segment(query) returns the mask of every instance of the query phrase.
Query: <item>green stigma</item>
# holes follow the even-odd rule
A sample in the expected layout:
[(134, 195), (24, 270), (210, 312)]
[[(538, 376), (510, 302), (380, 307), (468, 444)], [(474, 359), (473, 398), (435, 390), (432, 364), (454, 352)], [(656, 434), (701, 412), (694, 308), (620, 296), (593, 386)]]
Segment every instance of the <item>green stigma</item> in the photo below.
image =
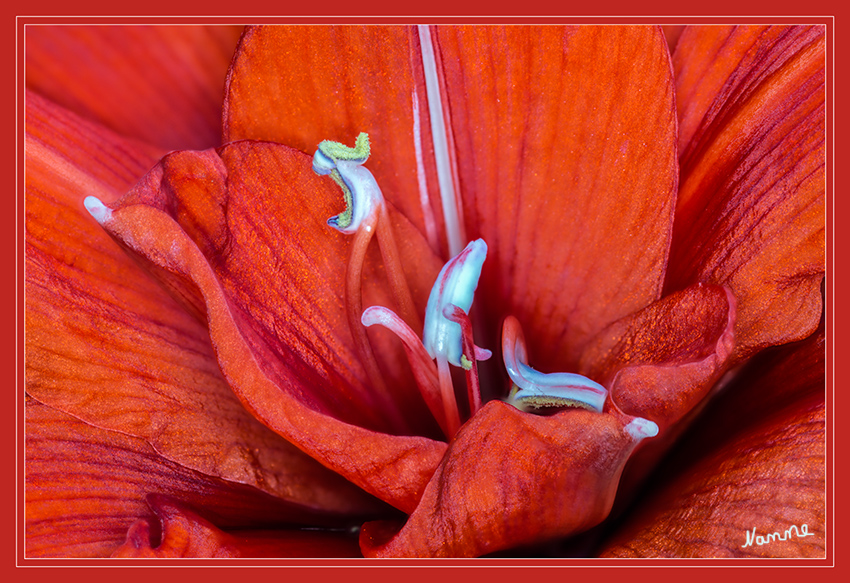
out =
[(338, 142), (327, 140), (322, 141), (318, 146), (319, 151), (329, 158), (336, 161), (343, 160), (364, 163), (370, 154), (370, 147), (368, 134), (362, 131), (356, 138), (354, 147), (350, 147)]

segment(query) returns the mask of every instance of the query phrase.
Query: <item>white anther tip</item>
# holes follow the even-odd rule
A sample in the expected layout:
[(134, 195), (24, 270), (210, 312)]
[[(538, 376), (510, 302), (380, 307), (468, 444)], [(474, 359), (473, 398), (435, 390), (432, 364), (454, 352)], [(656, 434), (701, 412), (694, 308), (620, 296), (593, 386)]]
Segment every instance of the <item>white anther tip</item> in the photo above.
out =
[(97, 198), (93, 196), (87, 196), (84, 200), (84, 205), (93, 218), (100, 224), (103, 225), (112, 217), (112, 210), (107, 207)]
[(649, 420), (641, 418), (634, 418), (630, 423), (625, 426), (624, 431), (629, 435), (636, 440), (641, 440), (645, 438), (657, 436), (659, 429), (657, 424)]

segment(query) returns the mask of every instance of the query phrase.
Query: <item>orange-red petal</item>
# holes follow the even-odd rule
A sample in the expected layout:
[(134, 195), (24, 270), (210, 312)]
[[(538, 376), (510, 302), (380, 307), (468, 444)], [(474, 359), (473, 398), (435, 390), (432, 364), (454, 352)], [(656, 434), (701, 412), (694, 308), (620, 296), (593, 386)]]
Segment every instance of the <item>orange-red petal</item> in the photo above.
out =
[(119, 432), (100, 429), (27, 397), (26, 407), (25, 544), (27, 557), (107, 557), (124, 541), (128, 527), (137, 520), (152, 516), (144, 501), (146, 495), (156, 493), (174, 496), (194, 506), (205, 508), (208, 516), (223, 527), (233, 529), (264, 529), (286, 524), (327, 525), (346, 525), (345, 521), (329, 513), (304, 508), (273, 497), (255, 488), (209, 476), (165, 459), (143, 440)]
[[(825, 416), (822, 397), (791, 406), (767, 419), (752, 425), (722, 445), (715, 454), (686, 469), (678, 479), (662, 486), (657, 498), (646, 504), (633, 523), (603, 551), (603, 556), (632, 557), (823, 557), (825, 549)], [(752, 538), (776, 533), (784, 539), (747, 545), (749, 531)], [(803, 527), (810, 535), (799, 536)]]
[[(337, 188), (312, 172), (310, 157), (284, 146), (265, 142), (242, 141), (226, 146), (217, 152), (180, 152), (169, 155), (109, 212), (102, 225), (184, 302), (207, 320), (218, 363), (233, 390), (256, 418), (336, 472), (397, 507), (411, 510), (447, 445), (421, 437), (398, 437), (364, 428), (365, 424), (385, 429), (388, 402), (373, 393), (355, 350), (344, 310), (344, 279), (350, 241), (325, 223), (340, 200)], [(417, 390), (412, 386), (393, 386), (395, 403), (415, 417), (425, 404), (400, 398)], [(381, 283), (374, 274), (366, 279), (376, 294)], [(408, 259), (412, 266), (422, 265), (416, 257)]]
[(415, 26), (270, 26), (249, 28), (241, 41), (228, 76), (224, 113), (224, 135), (226, 140), (257, 139), (276, 141), (312, 154), (321, 140), (329, 139), (352, 145), (360, 131), (370, 134), (372, 150), (368, 165), (385, 195), (427, 238), (433, 249), (445, 257), (448, 251), (442, 230), (443, 219), (435, 175), (430, 123), (418, 36)]
[(674, 55), (680, 126), (680, 189), (665, 290), (676, 290), (698, 281), (729, 285), (738, 301), (737, 356), (742, 357), (766, 346), (802, 339), (815, 329), (821, 312), (820, 284), (824, 275), (825, 47), (823, 27), (696, 27), (683, 32)]
[(189, 508), (168, 496), (152, 495), (147, 498), (148, 503), (156, 514), (158, 523), (145, 519), (139, 520), (130, 527), (126, 541), (111, 556), (115, 558), (227, 558), (250, 557), (258, 558), (323, 557), (360, 557), (356, 536), (345, 532), (285, 529), (273, 530), (242, 530), (229, 532), (222, 530)]
[(584, 353), (579, 371), (609, 388), (613, 401), (626, 413), (647, 418), (657, 423), (662, 431), (688, 414), (706, 395), (723, 372), (734, 345), (735, 302), (728, 290), (718, 286), (696, 285), (683, 291), (667, 296), (643, 309), (610, 325), (591, 341)]
[(206, 474), (248, 484), (301, 505), (345, 513), (360, 512), (375, 502), (260, 424), (240, 405), (219, 371), (206, 327), (188, 314), (108, 237), (82, 206), (82, 198), (89, 193), (111, 201), (154, 161), (148, 151), (61, 110), (32, 94), (27, 100), (26, 255), (26, 389), (37, 399), (99, 427), (145, 439), (165, 458)]
[(166, 149), (214, 147), (221, 143), (221, 106), (226, 72), (242, 28), (231, 26), (43, 26), (29, 24), (26, 29), (26, 83), (28, 88), (84, 117), (98, 122), (126, 136), (141, 139)]
[(566, 370), (576, 365), (583, 345), (604, 326), (656, 300), (660, 292), (670, 234), (677, 176), (675, 149), (676, 124), (672, 77), (666, 41), (660, 29), (649, 27), (438, 27), (435, 36), (446, 84), (446, 109), (455, 152), (467, 236), (484, 238), (488, 245), (488, 258), (482, 271), (479, 301), (491, 316), (489, 335), (497, 339), (500, 318), (513, 313), (526, 331), (530, 353), (543, 370)]
[(361, 548), (366, 556), (434, 556), (471, 557), (580, 532), (602, 521), (610, 510), (623, 466), (637, 443), (623, 428), (632, 420), (618, 413), (600, 413), (576, 409), (545, 417), (524, 413), (502, 402), (490, 401), (460, 430), (427, 488), (419, 505), (401, 529), (389, 522), (368, 522), (361, 531)]
[[(765, 351), (745, 366), (705, 410), (656, 475), (656, 486), (638, 506), (639, 510), (625, 522), (625, 527), (606, 544), (605, 553), (612, 556), (713, 556), (812, 557), (823, 556), (825, 547), (825, 485), (824, 336), (822, 326), (818, 333), (801, 342)], [(777, 532), (789, 540), (747, 545), (747, 531), (752, 538)], [(796, 536), (803, 524), (813, 536)], [(796, 525), (795, 536), (785, 537), (785, 531)]]

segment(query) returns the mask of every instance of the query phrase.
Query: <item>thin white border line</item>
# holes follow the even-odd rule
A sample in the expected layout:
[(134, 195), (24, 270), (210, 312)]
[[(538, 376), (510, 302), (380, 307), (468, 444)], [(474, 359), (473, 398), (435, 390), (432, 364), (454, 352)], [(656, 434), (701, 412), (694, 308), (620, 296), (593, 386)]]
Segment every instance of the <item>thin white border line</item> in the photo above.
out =
[[(619, 568), (690, 567), (689, 563), (693, 561), (721, 561), (736, 560), (746, 564), (702, 565), (717, 568), (762, 568), (768, 565), (750, 563), (797, 561), (812, 561), (814, 564), (803, 564), (783, 565), (792, 568), (835, 568), (835, 554), (834, 535), (827, 540), (827, 549), (831, 549), (832, 553), (827, 552), (823, 558), (762, 558), (754, 557), (734, 559), (724, 558), (535, 558), (421, 559), (417, 559), (415, 563), (406, 563), (411, 559), (383, 559), (376, 563), (373, 559), (331, 558), (321, 558), (322, 564), (280, 564), (279, 561), (295, 562), (308, 561), (312, 559), (229, 559), (225, 565), (214, 559), (189, 559), (194, 564), (173, 563), (167, 559), (165, 564), (141, 564), (135, 560), (126, 561), (110, 559), (86, 558), (24, 558), (25, 563), (19, 563), (22, 540), (18, 540), (20, 524), (19, 502), (21, 485), (19, 467), (16, 462), (15, 469), (16, 480), (15, 523), (16, 542), (15, 565), (21, 568), (84, 568), (100, 565), (51, 565), (44, 562), (65, 561), (103, 563), (107, 565), (164, 568), (191, 568), (199, 566), (198, 561), (206, 565), (213, 564), (217, 567), (235, 568), (256, 567), (305, 568), (353, 568), (391, 565), (399, 561), (406, 561), (404, 566), (432, 568), (484, 568), (497, 566), (501, 568), (573, 568), (588, 567)], [(16, 15), (15, 42), (16, 51), (15, 74), (15, 112), (16, 160), (21, 160), (21, 139), (19, 119), (20, 109), (20, 45), (22, 41), (24, 54), (26, 50), (26, 37), (20, 38), (18, 22), (23, 19), (47, 20), (54, 19), (78, 20), (84, 18), (92, 18), (100, 20), (112, 18), (122, 20), (141, 18), (160, 20), (195, 18), (200, 20), (215, 19), (239, 20), (243, 18), (273, 19), (308, 18), (332, 19), (339, 18), (368, 20), (374, 18), (421, 18), (417, 16), (354, 16), (350, 15), (318, 16), (301, 15), (276, 17), (190, 16), (90, 16), (80, 17), (74, 16)], [(826, 109), (832, 113), (831, 135), (829, 143), (831, 147), (830, 165), (825, 175), (824, 186), (831, 184), (832, 209), (831, 231), (828, 238), (833, 242), (830, 255), (833, 272), (835, 268), (835, 170), (835, 61), (834, 46), (830, 47), (827, 28), (825, 35), (827, 50), (825, 54), (825, 70), (827, 54), (832, 57), (830, 71), (832, 75), (831, 80), (830, 103)], [(450, 19), (472, 18), (478, 20), (482, 18), (496, 19), (501, 18), (543, 18), (547, 19), (572, 18), (601, 18), (608, 19), (621, 18), (646, 19), (650, 21), (665, 20), (679, 16), (658, 16), (654, 17), (634, 16), (555, 16), (551, 15), (525, 16), (431, 16), (426, 18)], [(835, 524), (835, 435), (825, 431), (825, 442), (832, 446), (832, 493), (831, 516), (827, 515)], [(20, 202), (16, 194), (15, 251), (16, 279), (20, 268)], [(20, 393), (16, 391), (15, 429), (16, 457), (20, 452), (21, 443), (20, 422)], [(826, 19), (835, 27), (835, 15), (794, 15), (769, 17), (764, 22), (779, 18)], [(835, 277), (833, 273), (829, 287), (831, 291), (829, 299), (832, 303), (831, 318), (827, 322), (830, 326), (829, 331), (835, 331)], [(766, 18), (759, 16), (687, 16), (682, 18), (686, 21), (702, 19), (731, 19)], [(432, 565), (422, 564), (431, 560), (464, 561), (476, 561), (474, 565), (458, 564)], [(833, 383), (833, 401), (835, 381), (835, 342), (830, 342), (832, 361), (832, 367), (823, 366), (825, 374), (831, 367)], [(15, 315), (15, 337), (17, 343), (21, 332), (19, 314), (16, 306)], [(15, 360), (16, 386), (21, 378), (17, 347)], [(367, 561), (367, 564), (326, 564), (327, 561)], [(15, 164), (16, 193), (20, 191), (19, 163)], [(505, 565), (500, 563), (505, 561), (533, 561), (538, 564), (530, 563)], [(835, 408), (833, 403), (828, 417), (835, 428)], [(16, 305), (20, 306), (19, 282), (15, 287)], [(629, 562), (629, 565), (612, 565), (607, 561)], [(246, 564), (242, 561), (262, 561), (264, 564)], [(26, 265), (24, 261), (22, 278), (26, 279)], [(24, 29), (28, 26), (38, 23), (23, 23)], [(192, 25), (193, 23), (177, 23), (177, 25)], [(24, 344), (27, 331), (23, 328)], [(22, 162), (26, 173), (26, 158)], [(826, 217), (828, 205), (825, 205), (824, 213)], [(825, 378), (825, 392), (829, 388)], [(26, 208), (26, 195), (22, 206)], [(830, 559), (831, 563), (819, 564)], [(119, 26), (123, 23), (107, 23)], [(673, 566), (669, 561), (677, 561)], [(688, 562), (679, 564), (679, 560)], [(73, 24), (81, 24), (82, 20)], [(568, 564), (576, 562), (581, 564)]]
[(146, 18), (164, 20), (192, 18), (205, 19), (227, 19), (234, 20), (246, 18), (271, 19), (277, 20), (315, 18), (326, 19), (346, 19), (369, 20), (375, 18), (422, 18), (443, 20), (448, 19), (531, 19), (535, 18), (550, 19), (594, 18), (611, 19), (627, 18), (632, 19), (645, 19), (651, 21), (679, 18), (686, 20), (698, 19), (731, 20), (755, 18), (766, 19), (803, 18), (807, 19), (828, 18), (834, 19), (836, 15), (826, 14), (795, 14), (766, 16), (757, 14), (733, 16), (703, 15), (663, 15), (651, 16), (622, 14), (618, 15), (603, 14), (591, 15), (560, 14), (556, 15), (482, 15), (470, 14), (452, 15), (406, 14), (392, 15), (347, 15), (343, 14), (333, 15), (322, 14), (308, 15), (201, 15), (194, 14), (166, 16), (138, 15), (57, 15), (24, 14), (15, 16), (17, 18), (57, 19), (80, 20), (88, 18), (97, 19), (142, 19)]

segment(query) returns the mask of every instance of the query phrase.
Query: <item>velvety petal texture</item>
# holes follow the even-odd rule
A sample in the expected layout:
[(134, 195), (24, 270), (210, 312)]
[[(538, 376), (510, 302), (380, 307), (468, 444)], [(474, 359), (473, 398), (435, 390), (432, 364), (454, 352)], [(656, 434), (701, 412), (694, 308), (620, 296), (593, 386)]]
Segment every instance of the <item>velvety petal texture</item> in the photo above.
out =
[(724, 446), (718, 453), (691, 469), (686, 477), (664, 488), (663, 503), (651, 515), (641, 519), (642, 529), (605, 550), (603, 556), (632, 557), (823, 557), (825, 549), (824, 494), (825, 467), (824, 458), (825, 413), (823, 402), (797, 405), (774, 418), (754, 426)]
[(129, 530), (126, 541), (111, 556), (115, 558), (237, 558), (241, 557), (258, 558), (360, 557), (356, 536), (343, 532), (304, 530), (242, 530), (231, 532), (223, 531), (196, 513), (167, 496), (153, 495), (148, 497), (148, 503), (154, 511), (159, 522), (155, 523), (146, 519), (136, 522)]
[(359, 132), (368, 132), (374, 146), (368, 165), (387, 198), (423, 233), (435, 251), (448, 259), (436, 173), (419, 37), (416, 26), (270, 26), (248, 28), (241, 41), (228, 76), (224, 112), (224, 136), (226, 141), (250, 138), (275, 141), (312, 154), (320, 141), (328, 139), (352, 145)]
[(683, 32), (674, 55), (680, 128), (680, 189), (666, 287), (673, 291), (697, 281), (728, 285), (738, 301), (737, 356), (742, 357), (764, 347), (804, 338), (816, 328), (821, 312), (820, 284), (824, 275), (825, 111), (825, 44), (823, 27), (779, 27), (693, 27)]
[[(426, 407), (412, 386), (393, 386), (394, 395), (376, 395), (369, 385), (353, 343), (344, 310), (344, 280), (350, 240), (325, 224), (340, 196), (336, 185), (313, 173), (310, 157), (282, 145), (261, 142), (241, 141), (216, 151), (175, 153), (168, 156), (110, 210), (103, 208), (99, 215), (102, 226), (145, 264), (181, 301), (206, 320), (221, 371), (242, 402), (261, 421), (330, 468), (400, 509), (411, 510), (442, 456), (446, 444), (416, 436), (395, 436), (368, 428), (386, 429), (385, 406), (407, 407), (406, 419), (417, 419)], [(414, 268), (425, 264), (413, 256), (403, 261)]]
[[(718, 397), (714, 399), (658, 472), (660, 488), (655, 489), (626, 522), (623, 530), (604, 546), (606, 556), (820, 557), (825, 552), (825, 490), (826, 464), (824, 348), (824, 327), (807, 340), (764, 352), (747, 364)], [(777, 532), (784, 540), (765, 538)], [(800, 535), (804, 523), (810, 536)]]
[(142, 139), (166, 149), (214, 147), (221, 143), (221, 109), (224, 78), (242, 28), (231, 26), (46, 26), (29, 24), (25, 33), (26, 87), (80, 115), (130, 137)]
[(26, 266), (27, 392), (35, 398), (101, 428), (118, 431), (147, 440), (163, 457), (209, 475), (247, 484), (307, 507), (345, 513), (358, 512), (375, 503), (256, 421), (240, 404), (220, 373), (205, 326), (189, 314), (119, 248), (83, 208), (80, 198), (87, 193), (112, 200), (127, 186), (131, 176), (152, 162), (143, 150), (109, 132), (93, 126), (35, 96), (29, 96), (27, 115), (27, 261)]
[(28, 398), (26, 402), (26, 423), (25, 528), (27, 557), (108, 557), (126, 538), (128, 529), (136, 520), (153, 518), (144, 498), (151, 493), (165, 494), (206, 510), (207, 516), (223, 529), (270, 528), (283, 524), (311, 524), (340, 525), (339, 519), (326, 513), (306, 511), (253, 488), (206, 475), (165, 459), (143, 440), (119, 432), (104, 430)]
[(549, 417), (530, 415), (504, 403), (494, 401), (489, 403), (462, 428), (450, 446), (445, 459), (429, 484), (419, 505), (397, 534), (391, 522), (366, 523), (361, 533), (361, 546), (366, 556), (413, 556), (472, 557), (520, 545), (525, 545), (582, 531), (598, 523), (606, 517), (612, 505), (622, 467), (639, 441), (625, 429), (632, 419), (617, 412), (603, 414), (575, 409)]
[(574, 369), (584, 344), (603, 327), (659, 298), (676, 194), (676, 124), (672, 74), (665, 40), (660, 30), (650, 27), (438, 27), (435, 34), (447, 90), (445, 108), (455, 155), (467, 236), (487, 240), (488, 254), (481, 277), (481, 288), (489, 290), (478, 299), (489, 315), (487, 332), (496, 339), (501, 318), (513, 313), (525, 329), (531, 356), (542, 371)]
[(734, 345), (735, 300), (727, 288), (699, 284), (681, 292), (670, 295), (610, 325), (593, 340), (583, 354), (580, 371), (608, 387), (616, 404), (626, 413), (647, 418), (657, 423), (662, 430), (683, 418), (706, 396), (716, 380), (726, 370), (725, 365)]

